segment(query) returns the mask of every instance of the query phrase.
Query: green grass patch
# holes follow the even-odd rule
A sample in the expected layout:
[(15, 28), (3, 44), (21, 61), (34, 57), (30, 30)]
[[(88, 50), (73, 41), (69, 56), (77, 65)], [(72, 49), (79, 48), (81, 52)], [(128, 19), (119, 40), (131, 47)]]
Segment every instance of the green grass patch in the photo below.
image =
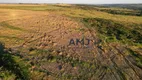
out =
[(41, 6), (43, 5), (30, 6), (26, 5), (28, 6), (1, 6), (0, 8), (5, 9), (15, 9), (26, 10), (39, 11), (49, 11), (47, 10), (52, 11), (61, 9), (61, 7), (59, 7), (52, 5), (47, 5)]
[[(105, 40), (105, 38), (108, 42), (113, 41), (121, 41), (121, 42), (130, 44), (135, 43), (133, 44), (137, 43), (142, 44), (142, 33), (135, 29), (128, 27), (130, 26), (134, 26), (132, 25), (125, 25), (124, 23), (116, 22), (111, 20), (99, 18), (84, 18), (83, 21), (85, 24), (86, 25), (87, 25), (86, 27), (92, 30), (93, 30), (97, 31), (98, 35), (102, 36), (102, 40)], [(139, 26), (141, 26), (140, 24)]]
[(131, 49), (129, 48), (126, 49), (129, 51), (130, 55), (132, 55), (134, 58), (136, 62), (136, 66), (140, 67), (141, 69), (142, 67), (142, 55), (141, 55), (138, 53), (137, 53)]
[(9, 78), (9, 74), (12, 74), (12, 77), (14, 75), (17, 77), (15, 79), (29, 80), (31, 78), (29, 76), (30, 72), (28, 71), (28, 67), (26, 63), (20, 58), (17, 56), (12, 55), (6, 51), (4, 51), (4, 47), (5, 48), (0, 42), (0, 50), (1, 48), (0, 53), (0, 64), (1, 62), (0, 66), (3, 71), (4, 69), (4, 73), (0, 73), (0, 77), (2, 77), (2, 79), (5, 78)]

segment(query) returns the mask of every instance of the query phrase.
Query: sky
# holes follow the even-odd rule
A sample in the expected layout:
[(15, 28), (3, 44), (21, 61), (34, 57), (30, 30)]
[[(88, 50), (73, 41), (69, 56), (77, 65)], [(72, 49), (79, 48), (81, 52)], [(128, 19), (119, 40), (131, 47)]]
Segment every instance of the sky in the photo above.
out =
[(83, 4), (81, 3), (88, 4), (111, 4), (124, 3), (128, 4), (131, 3), (142, 3), (142, 0), (0, 0), (0, 3), (79, 3)]

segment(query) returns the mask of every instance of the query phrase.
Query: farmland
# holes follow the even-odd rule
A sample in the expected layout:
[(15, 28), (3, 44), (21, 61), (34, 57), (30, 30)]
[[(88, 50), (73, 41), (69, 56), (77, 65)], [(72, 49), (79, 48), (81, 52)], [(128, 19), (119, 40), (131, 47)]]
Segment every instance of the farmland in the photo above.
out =
[[(136, 9), (132, 7), (118, 7), (112, 6), (86, 5), (52, 4), (0, 4), (0, 79), (5, 80), (53, 80), (132, 80), (142, 80), (142, 15), (141, 6)], [(79, 45), (70, 45), (70, 40), (74, 40), (75, 44), (77, 43)], [(90, 44), (84, 45), (89, 41), (90, 39)]]

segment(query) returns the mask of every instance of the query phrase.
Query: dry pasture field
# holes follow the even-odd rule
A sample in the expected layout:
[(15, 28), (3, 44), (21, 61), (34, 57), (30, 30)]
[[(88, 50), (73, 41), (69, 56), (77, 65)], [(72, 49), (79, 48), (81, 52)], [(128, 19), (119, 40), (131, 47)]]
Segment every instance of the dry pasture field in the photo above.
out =
[(18, 80), (16, 79), (25, 80), (86, 80), (141, 80), (142, 78), (142, 19), (141, 15), (140, 10), (127, 9), (119, 8), (103, 8), (95, 6), (79, 5), (63, 5), (53, 4), (55, 5), (47, 4), (0, 4), (0, 79), (5, 80)]

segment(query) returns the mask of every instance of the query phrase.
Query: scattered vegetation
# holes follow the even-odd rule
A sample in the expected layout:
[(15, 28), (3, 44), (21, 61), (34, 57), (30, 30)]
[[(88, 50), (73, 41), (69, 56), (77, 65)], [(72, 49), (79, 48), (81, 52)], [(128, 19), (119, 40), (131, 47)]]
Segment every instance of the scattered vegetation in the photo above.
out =
[(141, 16), (141, 9), (136, 9), (136, 10), (132, 8), (128, 9), (126, 8), (112, 7), (99, 6), (95, 5), (97, 6), (91, 5), (87, 6), (89, 5), (79, 5), (78, 7), (85, 10), (93, 10), (105, 12), (116, 15), (126, 15), (137, 16)]
[[(120, 41), (124, 42), (123, 41), (129, 44), (130, 43), (137, 43), (142, 44), (142, 33), (135, 29), (134, 29), (131, 27), (129, 27), (134, 25), (126, 25), (123, 23), (117, 22), (110, 20), (98, 18), (84, 18), (83, 21), (87, 24), (85, 25), (90, 25), (87, 27), (91, 28), (95, 28), (98, 33), (103, 36), (105, 37), (102, 39), (106, 39), (108, 41), (114, 41), (118, 40), (116, 41)], [(136, 26), (140, 26), (142, 25), (138, 25)]]
[(0, 72), (0, 78), (3, 79), (18, 79), (29, 80), (30, 78), (29, 74), (30, 74), (28, 70), (28, 68), (25, 64), (25, 63), (21, 61), (21, 59), (15, 56), (13, 56), (7, 51), (5, 51), (5, 48), (1, 42), (0, 45), (0, 70), (1, 74)]
[(131, 49), (130, 48), (126, 49), (128, 50), (132, 57), (133, 57), (134, 61), (136, 61), (136, 63), (133, 63), (137, 65), (135, 66), (139, 66), (137, 67), (142, 68), (142, 55), (141, 55), (138, 53), (137, 53)]

